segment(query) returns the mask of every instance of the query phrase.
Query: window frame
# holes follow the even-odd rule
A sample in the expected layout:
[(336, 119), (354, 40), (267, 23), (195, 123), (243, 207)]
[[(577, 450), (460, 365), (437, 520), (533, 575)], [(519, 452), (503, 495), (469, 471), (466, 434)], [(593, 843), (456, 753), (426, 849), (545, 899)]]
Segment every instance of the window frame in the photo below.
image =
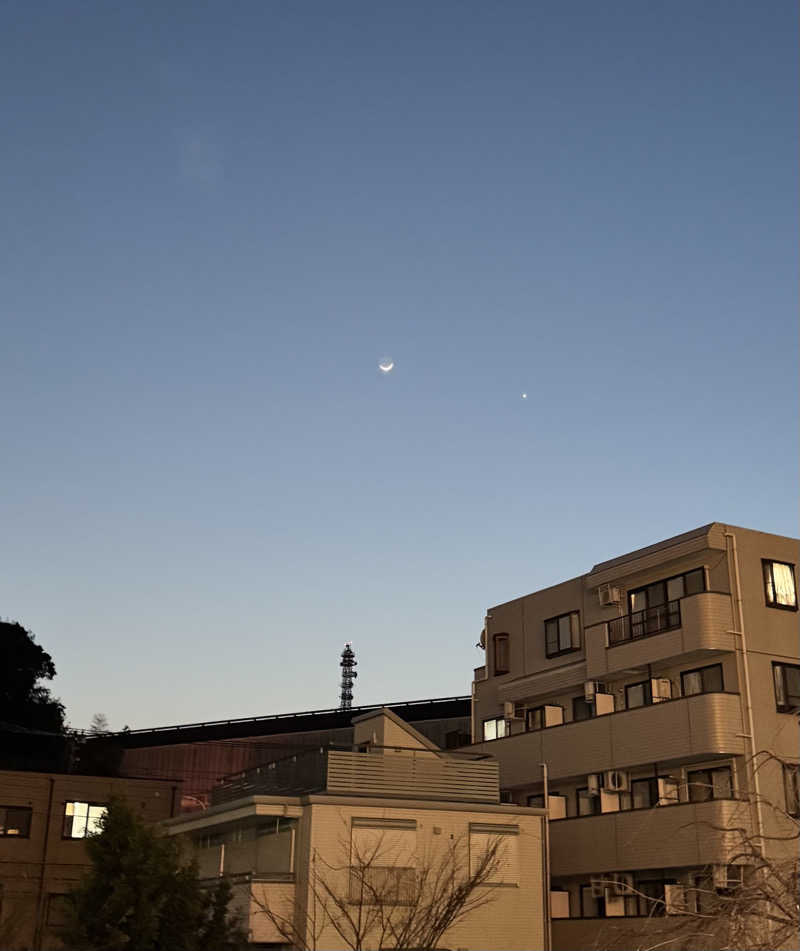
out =
[[(492, 742), (506, 737), (510, 735), (510, 729), (509, 722), (504, 716), (485, 718), (482, 722), (482, 742)], [(499, 721), (504, 723), (504, 731), (502, 736), (495, 735), (495, 737), (487, 738), (485, 734), (486, 726), (488, 722), (494, 722), (496, 725)]]
[[(800, 706), (800, 696), (797, 703), (789, 703), (789, 698), (796, 695), (790, 693), (788, 687), (786, 675), (786, 669), (796, 670), (800, 676), (800, 665), (787, 663), (780, 661), (772, 661), (773, 675), (773, 688), (775, 696), (776, 712), (793, 714)], [(777, 671), (780, 671), (781, 687), (784, 698), (783, 704), (779, 700), (777, 685)]]
[[(580, 610), (570, 611), (545, 619), (544, 626), (545, 655), (548, 659), (561, 656), (581, 650), (583, 645), (581, 614)], [(575, 617), (576, 631), (572, 629), (572, 620), (570, 620), (570, 647), (566, 648), (559, 648), (555, 651), (550, 651), (548, 644), (547, 626), (552, 623), (556, 623), (556, 631), (557, 643), (560, 644), (559, 629), (559, 622), (564, 618), (571, 618)], [(577, 646), (573, 643), (577, 637)]]
[[(653, 704), (651, 678), (634, 683), (625, 685), (625, 710), (637, 709)], [(630, 688), (643, 687), (644, 689), (643, 694), (644, 698), (643, 703), (635, 706), (629, 705), (628, 692)]]
[[(735, 792), (733, 782), (733, 771), (730, 765), (725, 766), (701, 768), (696, 770), (687, 770), (686, 779), (688, 802), (693, 803), (735, 799)], [(727, 773), (731, 793), (730, 797), (719, 797), (714, 794), (714, 773)], [(705, 798), (700, 798), (696, 795), (698, 791), (698, 784), (690, 778), (703, 773), (707, 774), (710, 782), (703, 784), (703, 790), (709, 792)]]
[[(798, 598), (796, 565), (793, 563), (781, 561), (777, 559), (770, 559), (762, 558), (762, 575), (764, 590), (765, 606), (771, 608), (787, 611), (798, 612)], [(781, 604), (775, 601), (770, 601), (768, 595), (769, 584), (775, 592), (774, 576), (772, 572), (772, 566), (776, 564), (781, 565), (790, 569), (792, 577), (794, 593), (794, 605)], [(770, 577), (768, 581), (767, 575), (768, 569)]]
[[(708, 693), (725, 692), (724, 668), (721, 662), (713, 664), (705, 665), (699, 667), (685, 670), (680, 672), (681, 682), (681, 695), (683, 698), (693, 696), (697, 696)], [(707, 690), (704, 683), (703, 672), (715, 668), (719, 668), (721, 685), (720, 690)], [(700, 674), (701, 684), (702, 689), (696, 693), (687, 693), (685, 686), (685, 677), (692, 674)]]
[[(85, 841), (89, 836), (94, 834), (87, 831), (89, 820), (89, 811), (93, 808), (100, 808), (108, 811), (108, 803), (84, 800), (65, 800), (62, 815), (62, 840), (71, 841)], [(87, 807), (86, 821), (84, 827), (84, 832), (82, 836), (71, 835), (66, 834), (66, 822), (68, 818), (74, 819), (74, 816), (68, 816), (66, 810), (67, 805), (71, 803), (73, 804), (80, 803), (85, 803)]]
[[(500, 676), (510, 673), (510, 638), (508, 633), (501, 632), (493, 635), (493, 676)], [(505, 664), (499, 664), (498, 660), (503, 652), (505, 655)]]
[[(5, 812), (5, 819), (0, 834), (0, 838), (5, 839), (30, 839), (31, 833), (33, 815), (33, 811), (32, 807), (0, 804), (0, 812)], [(27, 826), (25, 832), (18, 834), (11, 834), (7, 831), (8, 827), (8, 812), (13, 811), (27, 814)]]
[[(581, 722), (595, 718), (597, 716), (594, 700), (586, 700), (586, 696), (580, 695), (572, 698), (572, 722)], [(589, 712), (588, 716), (582, 717), (576, 717), (576, 704), (585, 704)]]
[(783, 768), (784, 793), (786, 802), (786, 811), (788, 815), (796, 818), (800, 817), (800, 764), (784, 763)]
[[(588, 786), (586, 787), (580, 787), (576, 789), (576, 817), (582, 818), (602, 814), (601, 803), (601, 796), (590, 796), (588, 793)], [(583, 813), (580, 810), (582, 793), (586, 794), (583, 798), (597, 805), (591, 812)]]

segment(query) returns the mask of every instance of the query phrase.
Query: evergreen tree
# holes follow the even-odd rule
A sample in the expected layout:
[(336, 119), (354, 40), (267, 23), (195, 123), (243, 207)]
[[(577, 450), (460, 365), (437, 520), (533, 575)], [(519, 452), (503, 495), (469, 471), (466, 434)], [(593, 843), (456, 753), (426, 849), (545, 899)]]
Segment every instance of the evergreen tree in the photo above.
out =
[(52, 680), (56, 673), (52, 658), (35, 640), (34, 636), (17, 622), (0, 621), (0, 721), (31, 729), (61, 733), (64, 729), (64, 705), (51, 695), (49, 690), (39, 684), (39, 680)]
[(212, 889), (203, 887), (198, 880), (195, 865), (182, 863), (179, 843), (148, 826), (121, 800), (111, 800), (100, 834), (87, 838), (86, 845), (92, 868), (69, 899), (69, 922), (61, 936), (65, 946), (72, 951), (237, 951), (246, 947), (246, 938), (227, 912), (231, 889), (223, 879)]

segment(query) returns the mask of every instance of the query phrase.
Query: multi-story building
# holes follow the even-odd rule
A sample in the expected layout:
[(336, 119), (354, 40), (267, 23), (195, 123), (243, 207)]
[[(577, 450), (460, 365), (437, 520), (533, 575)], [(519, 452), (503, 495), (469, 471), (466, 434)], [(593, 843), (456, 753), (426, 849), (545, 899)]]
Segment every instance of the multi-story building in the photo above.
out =
[[(464, 915), (440, 936), (444, 946), (465, 949), (525, 949), (546, 947), (547, 880), (544, 853), (545, 814), (543, 809), (500, 803), (498, 765), (489, 755), (444, 751), (390, 710), (377, 710), (354, 719), (353, 746), (319, 748), (246, 770), (215, 788), (210, 807), (202, 813), (184, 814), (162, 824), (169, 834), (180, 836), (197, 861), (202, 878), (227, 877), (233, 886), (234, 904), (248, 930), (253, 947), (365, 948), (419, 945), (418, 927), (433, 928), (438, 919), (428, 908), (442, 910), (469, 876), (478, 884), (464, 895)], [(492, 855), (484, 877), (479, 870), (489, 849)]]
[(671, 913), (671, 898), (729, 889), (745, 871), (736, 836), (722, 830), (739, 828), (762, 844), (768, 854), (798, 847), (779, 840), (798, 813), (800, 666), (798, 661), (797, 566), (800, 550), (796, 539), (715, 523), (596, 565), (586, 574), (488, 609), (483, 637), (487, 664), (474, 672), (472, 746), (497, 758), (506, 800), (543, 806), (546, 774), (554, 892), (553, 947), (574, 949), (630, 943), (637, 927), (653, 927), (652, 916)]
[(58, 931), (64, 920), (64, 895), (73, 889), (89, 867), (85, 846), (86, 836), (94, 833), (112, 795), (123, 798), (147, 821), (156, 822), (175, 814), (180, 804), (180, 785), (172, 782), (51, 773), (2, 770), (0, 774), (0, 948), (42, 951), (62, 947)]

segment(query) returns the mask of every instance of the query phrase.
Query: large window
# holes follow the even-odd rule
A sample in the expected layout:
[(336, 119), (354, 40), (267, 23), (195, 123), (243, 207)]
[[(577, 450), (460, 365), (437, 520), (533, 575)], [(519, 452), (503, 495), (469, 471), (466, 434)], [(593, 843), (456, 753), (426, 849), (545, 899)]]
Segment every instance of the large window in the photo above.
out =
[(29, 838), (31, 825), (32, 809), (27, 807), (0, 806), (0, 837), (6, 837)]
[(493, 639), (494, 651), (494, 675), (500, 675), (509, 673), (510, 668), (509, 645), (509, 636), (507, 633), (495, 634)]
[(776, 561), (764, 560), (762, 564), (764, 577), (766, 602), (768, 606), (792, 610), (797, 610), (797, 595), (794, 571), (794, 565)]
[(380, 904), (403, 905), (413, 900), (416, 886), (416, 820), (359, 818), (353, 817), (351, 832), (350, 881), (350, 901), (357, 904), (376, 905)]
[(776, 707), (779, 712), (792, 712), (800, 710), (800, 666), (773, 662), (773, 673), (776, 702)]
[(800, 817), (800, 765), (794, 764), (785, 764), (783, 768), (784, 776), (784, 782), (786, 801), (786, 810), (789, 815), (796, 817)]
[(682, 672), (681, 677), (682, 692), (683, 696), (689, 696), (712, 692), (722, 692), (724, 687), (722, 667), (719, 663), (696, 669)]
[(546, 657), (552, 657), (580, 649), (581, 645), (580, 618), (579, 612), (575, 611), (545, 621), (545, 635)]
[(498, 739), (508, 735), (508, 722), (503, 718), (491, 718), (483, 721), (483, 741), (489, 741)]
[(732, 775), (730, 767), (721, 767), (719, 768), (698, 770), (689, 772), (687, 776), (689, 798), (690, 802), (702, 802), (714, 799), (733, 799)]
[(609, 646), (679, 627), (681, 623), (680, 600), (684, 597), (705, 591), (705, 569), (699, 568), (655, 582), (629, 592), (629, 615), (609, 621)]
[(75, 801), (68, 801), (65, 805), (63, 832), (63, 837), (71, 839), (82, 839), (89, 835), (95, 834), (101, 831), (100, 821), (105, 816), (107, 809), (106, 805)]

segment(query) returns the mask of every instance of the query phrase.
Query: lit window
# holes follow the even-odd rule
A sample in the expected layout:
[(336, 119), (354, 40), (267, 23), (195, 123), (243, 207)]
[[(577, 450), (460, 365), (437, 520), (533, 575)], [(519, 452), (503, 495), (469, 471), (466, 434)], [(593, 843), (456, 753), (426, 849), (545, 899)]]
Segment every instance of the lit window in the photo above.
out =
[(776, 709), (780, 712), (794, 712), (800, 709), (800, 666), (778, 663), (773, 663), (773, 673), (776, 702)]
[(510, 670), (509, 661), (509, 635), (505, 633), (494, 635), (493, 639), (494, 647), (494, 674), (497, 675), (507, 674)]
[(107, 811), (107, 806), (98, 804), (91, 804), (86, 802), (70, 801), (65, 804), (63, 838), (80, 839), (101, 832), (101, 821)]
[(32, 808), (22, 807), (0, 806), (0, 837), (7, 837), (30, 838), (30, 832), (32, 812)]
[(483, 726), (483, 737), (484, 741), (489, 741), (498, 739), (508, 735), (508, 722), (503, 718), (492, 718), (484, 721)]
[(545, 636), (546, 656), (550, 657), (580, 649), (581, 644), (580, 623), (580, 615), (578, 611), (565, 614), (545, 621)]
[(712, 692), (722, 692), (724, 688), (722, 668), (720, 664), (716, 664), (681, 673), (681, 680), (683, 697)]
[(793, 564), (765, 560), (762, 561), (765, 585), (765, 592), (767, 605), (787, 609), (797, 609), (797, 598)]

